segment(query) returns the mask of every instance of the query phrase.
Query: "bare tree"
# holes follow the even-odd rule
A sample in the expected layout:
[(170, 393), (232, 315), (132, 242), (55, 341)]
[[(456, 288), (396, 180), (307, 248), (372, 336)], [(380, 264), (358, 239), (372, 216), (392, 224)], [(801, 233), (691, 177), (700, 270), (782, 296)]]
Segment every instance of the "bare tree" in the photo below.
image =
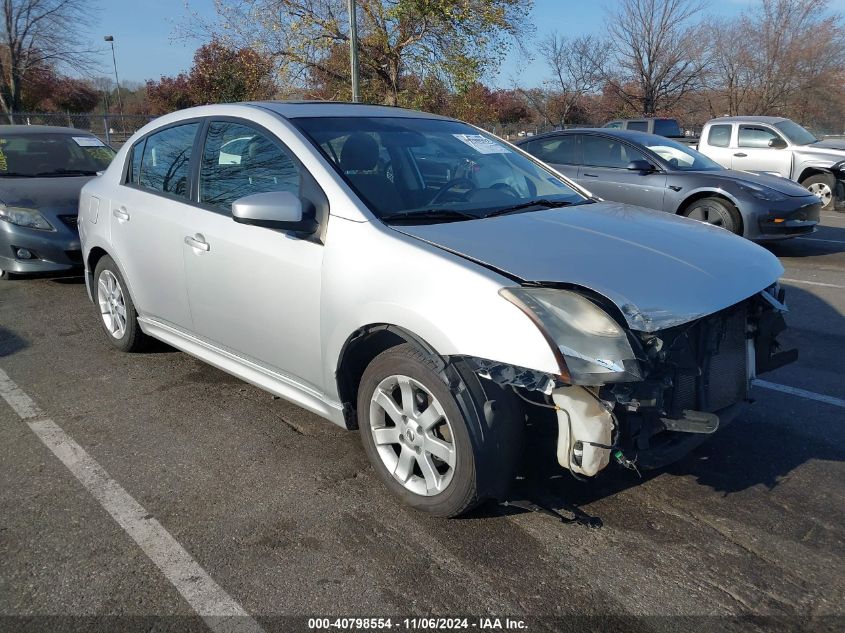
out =
[(702, 87), (708, 60), (706, 47), (697, 35), (698, 25), (694, 23), (704, 7), (700, 0), (621, 0), (616, 12), (608, 16), (610, 38), (608, 50), (615, 65), (610, 69), (607, 78), (625, 102), (643, 115), (651, 115), (660, 110), (670, 109), (688, 93)]
[(602, 85), (605, 72), (603, 62), (603, 57), (606, 43), (591, 35), (568, 39), (553, 31), (539, 43), (538, 50), (550, 68), (552, 77), (546, 81), (544, 89), (520, 89), (521, 94), (542, 117), (549, 122), (553, 122), (561, 126), (567, 122), (584, 96), (598, 91)]
[(9, 115), (20, 108), (23, 84), (30, 73), (46, 67), (69, 68), (82, 72), (91, 67), (93, 49), (85, 44), (80, 36), (81, 26), (88, 22), (92, 13), (90, 0), (2, 0), (2, 32), (0, 36), (0, 106)]
[(721, 24), (716, 27), (713, 72), (713, 83), (728, 114), (774, 114), (794, 113), (800, 118), (809, 102), (826, 99), (829, 91), (842, 81), (845, 64), (845, 24), (842, 17), (831, 13), (829, 0), (762, 0), (732, 24)]

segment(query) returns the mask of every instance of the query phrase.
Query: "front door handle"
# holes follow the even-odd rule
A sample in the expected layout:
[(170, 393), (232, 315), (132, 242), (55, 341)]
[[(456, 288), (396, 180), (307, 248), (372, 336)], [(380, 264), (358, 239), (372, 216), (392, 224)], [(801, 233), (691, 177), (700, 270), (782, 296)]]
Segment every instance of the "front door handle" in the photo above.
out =
[(740, 152), (733, 155), (736, 157), (747, 157), (747, 154), (745, 153)]
[(194, 248), (204, 251), (210, 251), (210, 245), (199, 235), (194, 236), (186, 236), (184, 239), (185, 244)]
[(597, 174), (585, 173), (582, 175), (585, 177), (597, 178), (598, 176)]
[(125, 207), (122, 207), (113, 209), (113, 216), (121, 221), (127, 221), (131, 218), (129, 214), (126, 210)]

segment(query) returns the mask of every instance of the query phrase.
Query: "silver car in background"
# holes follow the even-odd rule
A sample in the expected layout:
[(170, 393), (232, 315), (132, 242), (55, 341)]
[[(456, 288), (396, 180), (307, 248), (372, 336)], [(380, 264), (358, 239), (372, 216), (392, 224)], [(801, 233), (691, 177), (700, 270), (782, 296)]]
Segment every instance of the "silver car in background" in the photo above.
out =
[(738, 414), (754, 375), (793, 360), (795, 353), (778, 351), (777, 335), (783, 328), (783, 292), (776, 283), (783, 270), (774, 256), (753, 243), (701, 222), (591, 199), (582, 189), (515, 147), (460, 121), (396, 108), (347, 104), (263, 102), (199, 107), (163, 116), (133, 135), (104, 175), (85, 186), (80, 205), (80, 226), (89, 291), (107, 340), (121, 351), (140, 351), (152, 336), (347, 428), (357, 429), (374, 468), (389, 489), (412, 506), (439, 516), (455, 516), (488, 498), (504, 498), (519, 463), (527, 416), (549, 416), (558, 427), (557, 460), (577, 478), (594, 476), (612, 461), (624, 466), (655, 467), (679, 458)]

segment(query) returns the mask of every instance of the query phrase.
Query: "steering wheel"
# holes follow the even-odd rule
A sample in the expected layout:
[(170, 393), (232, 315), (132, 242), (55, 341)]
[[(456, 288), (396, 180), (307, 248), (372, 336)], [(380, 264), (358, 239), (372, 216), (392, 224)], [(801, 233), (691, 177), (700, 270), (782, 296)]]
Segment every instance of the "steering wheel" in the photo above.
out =
[(468, 185), (470, 190), (474, 190), (478, 187), (468, 178), (464, 177), (458, 177), (449, 181), (443, 186), (442, 186), (429, 202), (429, 204), (435, 204), (445, 194), (453, 188), (460, 184)]

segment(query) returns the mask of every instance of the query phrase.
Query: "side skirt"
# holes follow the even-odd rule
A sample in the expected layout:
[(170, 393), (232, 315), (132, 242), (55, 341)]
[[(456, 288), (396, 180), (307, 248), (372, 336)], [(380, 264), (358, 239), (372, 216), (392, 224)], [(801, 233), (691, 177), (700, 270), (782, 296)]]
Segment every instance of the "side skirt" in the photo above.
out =
[(339, 402), (327, 401), (322, 394), (288, 377), (259, 364), (213, 345), (197, 337), (159, 321), (145, 317), (139, 317), (138, 321), (143, 332), (209, 364), (225, 372), (235, 376), (257, 387), (291, 402), (319, 416), (327, 419), (345, 429), (346, 425)]

